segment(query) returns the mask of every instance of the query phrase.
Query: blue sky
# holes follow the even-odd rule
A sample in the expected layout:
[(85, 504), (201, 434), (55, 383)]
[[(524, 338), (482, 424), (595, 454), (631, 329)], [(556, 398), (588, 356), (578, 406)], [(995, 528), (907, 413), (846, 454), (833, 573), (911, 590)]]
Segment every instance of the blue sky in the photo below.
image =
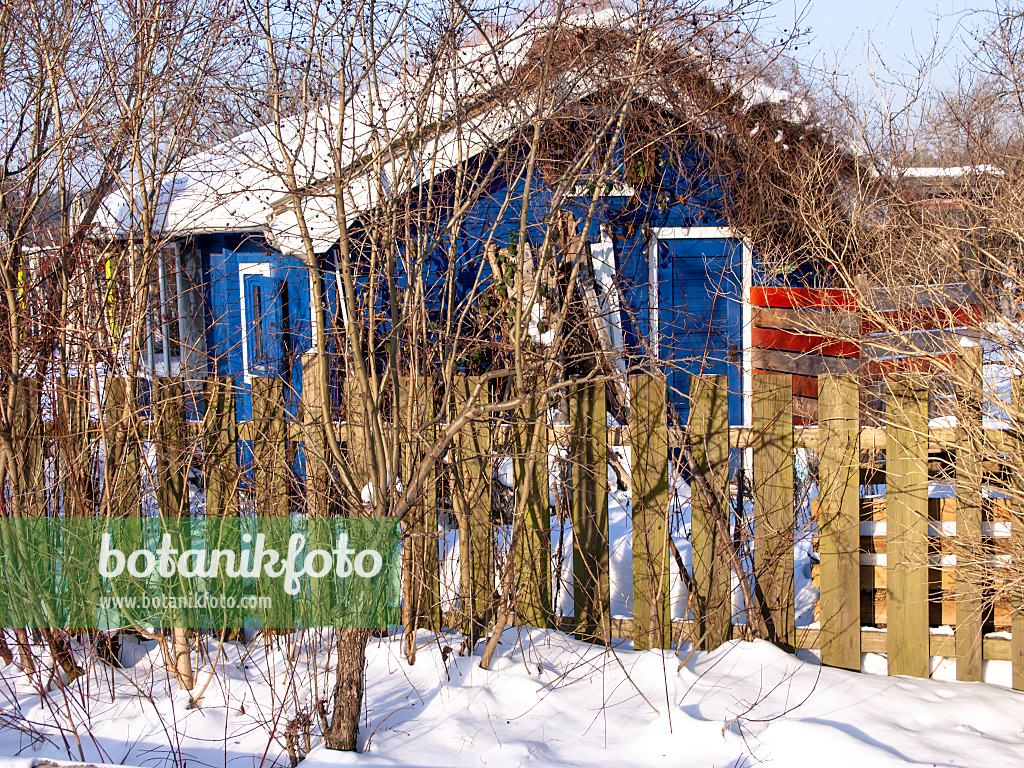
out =
[(863, 76), (880, 62), (904, 74), (914, 71), (908, 61), (915, 61), (919, 54), (928, 52), (937, 38), (944, 44), (932, 76), (937, 85), (954, 84), (959, 65), (972, 46), (966, 31), (983, 24), (983, 17), (966, 12), (969, 7), (994, 9), (994, 0), (887, 0), (795, 0), (784, 0), (776, 9), (776, 25), (781, 28), (792, 27), (795, 14), (803, 14), (797, 26), (811, 29), (811, 37), (796, 53), (802, 59), (848, 75), (858, 72)]

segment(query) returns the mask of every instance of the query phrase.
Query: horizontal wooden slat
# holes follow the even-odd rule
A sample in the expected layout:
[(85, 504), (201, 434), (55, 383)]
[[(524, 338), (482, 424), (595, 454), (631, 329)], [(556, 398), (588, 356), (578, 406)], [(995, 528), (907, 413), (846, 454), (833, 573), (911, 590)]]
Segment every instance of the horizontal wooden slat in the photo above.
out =
[(960, 340), (963, 334), (955, 330), (932, 330), (930, 331), (912, 331), (904, 333), (891, 333), (865, 337), (862, 341), (863, 347), (863, 356), (871, 360), (877, 360), (898, 355), (933, 355), (954, 352), (960, 347)]
[(860, 356), (860, 348), (857, 343), (831, 339), (824, 336), (771, 328), (754, 328), (751, 332), (751, 340), (754, 347), (771, 350), (783, 350), (807, 354), (824, 355), (836, 357), (855, 358)]
[(857, 314), (840, 310), (836, 311), (824, 311), (820, 310), (761, 307), (753, 307), (752, 312), (752, 325), (756, 328), (773, 328), (789, 330), (804, 333), (815, 333), (829, 336), (852, 339), (858, 338), (862, 332), (861, 318)]
[(838, 375), (856, 373), (860, 364), (858, 360), (838, 357), (828, 357), (812, 354), (802, 354), (780, 350), (752, 349), (751, 356), (753, 367), (775, 372), (792, 373), (808, 376), (817, 376), (829, 373)]
[(755, 306), (779, 308), (813, 308), (854, 310), (857, 305), (856, 295), (851, 291), (840, 289), (755, 286), (750, 289), (750, 301)]
[(861, 330), (862, 334), (897, 332), (942, 328), (949, 329), (963, 327), (977, 327), (983, 319), (982, 307), (977, 306), (936, 306), (938, 307), (916, 308), (893, 312), (871, 313), (862, 317)]

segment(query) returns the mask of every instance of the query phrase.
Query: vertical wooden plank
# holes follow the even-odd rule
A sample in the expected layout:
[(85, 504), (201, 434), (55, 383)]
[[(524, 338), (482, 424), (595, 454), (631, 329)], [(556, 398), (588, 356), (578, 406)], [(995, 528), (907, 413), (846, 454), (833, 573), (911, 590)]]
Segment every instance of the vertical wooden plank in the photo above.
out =
[(666, 648), (671, 646), (670, 600), (670, 566), (668, 514), (669, 510), (667, 404), (667, 391), (664, 377), (641, 374), (630, 377), (630, 430), (632, 449), (631, 473), (632, 481), (632, 541), (634, 644), (635, 649)]
[(984, 604), (979, 565), (982, 540), (982, 466), (983, 444), (981, 396), (982, 390), (981, 347), (967, 347), (962, 349), (957, 361), (956, 536), (956, 618), (955, 635), (957, 680), (980, 681), (982, 677), (982, 631)]
[[(285, 418), (284, 381), (281, 377), (253, 377), (251, 386), (252, 400), (252, 452), (253, 466), (249, 490), (250, 502), (255, 510), (260, 533), (265, 533), (267, 546), (286, 551), (290, 534), (289, 467), (287, 444), (287, 426)], [(269, 596), (275, 605), (291, 603), (284, 592), (284, 583), (282, 578), (264, 583), (257, 581), (257, 588), (261, 595)], [(273, 626), (264, 615), (259, 617), (264, 629), (290, 631), (289, 621), (283, 626)], [(287, 618), (286, 612), (275, 609), (274, 616)]]
[(252, 493), (257, 505), (257, 511), (260, 516), (284, 518), (289, 516), (289, 469), (284, 398), (284, 380), (279, 377), (253, 377), (251, 386), (253, 419), (252, 426), (252, 448), (253, 464)]
[(756, 586), (758, 602), (771, 641), (787, 648), (792, 648), (795, 640), (794, 543), (794, 527), (793, 452), (794, 446), (792, 376), (784, 374), (755, 374), (753, 378), (752, 424), (756, 440), (753, 449), (753, 486)]
[[(416, 627), (425, 626), (438, 630), (440, 625), (433, 621), (439, 601), (439, 566), (437, 544), (437, 507), (435, 478), (432, 472), (403, 519), (403, 620), (407, 658), (412, 662), (415, 658), (414, 638)], [(429, 452), (433, 429), (430, 425), (433, 410), (428, 378), (421, 376), (403, 376), (399, 378), (396, 418), (401, 446), (402, 482), (407, 487)]]
[[(236, 417), (234, 378), (229, 376), (208, 377), (203, 383), (205, 403), (202, 426), (202, 437), (205, 450), (204, 467), (207, 524), (212, 543), (210, 548), (234, 547), (242, 534), (239, 499), (238, 428)], [(224, 639), (232, 641), (244, 639), (245, 616), (242, 608), (224, 611), (226, 631)], [(211, 591), (235, 598), (235, 605), (240, 606), (243, 593), (243, 586), (237, 579), (219, 578)]]
[(820, 564), (820, 618), (821, 656), (823, 664), (859, 671), (861, 667), (860, 646), (859, 491), (859, 413), (857, 376), (819, 376), (819, 489), (818, 516)]
[(106, 423), (105, 470), (106, 486), (104, 490), (107, 508), (112, 516), (141, 515), (139, 447), (137, 437), (136, 408), (130, 406), (126, 416), (125, 401), (133, 391), (127, 380), (119, 377), (108, 377), (104, 384), (104, 397), (103, 418)]
[(209, 377), (205, 383), (204, 441), (206, 446), (205, 469), (206, 501), (207, 516), (237, 517), (239, 513), (238, 492), (239, 476), (237, 442), (238, 438), (235, 404), (234, 381), (231, 376)]
[(54, 382), (58, 390), (56, 400), (58, 414), (56, 438), (57, 452), (57, 472), (61, 497), (59, 509), (67, 516), (84, 516), (94, 503), (91, 465), (89, 454), (89, 405), (88, 377), (69, 377), (67, 389), (62, 388), (60, 380)]
[(928, 677), (930, 672), (930, 657), (928, 611), (928, 485), (927, 464), (928, 452), (927, 390), (922, 390), (911, 378), (895, 377), (889, 384), (887, 407), (888, 436), (886, 454), (887, 502), (887, 650), (889, 674)]
[(703, 650), (713, 650), (732, 637), (732, 599), (731, 570), (728, 555), (717, 518), (725, 515), (725, 526), (728, 527), (729, 503), (729, 459), (728, 378), (724, 376), (690, 376), (690, 414), (689, 447), (696, 471), (691, 478), (691, 531), (693, 580), (700, 592), (696, 597), (694, 610), (695, 636), (703, 639), (699, 644)]
[(525, 625), (544, 628), (549, 626), (551, 617), (551, 586), (550, 515), (548, 473), (546, 397), (534, 396), (518, 412), (513, 426), (515, 437), (513, 467), (513, 479), (516, 495), (514, 523), (521, 527), (514, 543), (517, 584), (515, 603), (517, 619)]
[[(1011, 547), (1012, 557), (1017, 560), (1024, 552), (1024, 472), (1021, 468), (1024, 461), (1024, 376), (1014, 376), (1011, 380), (1011, 397), (1014, 429), (1010, 433), (1013, 437), (1013, 448), (1011, 498), (1011, 532), (1012, 540)], [(1014, 586), (1012, 595), (1011, 646), (1012, 687), (1017, 690), (1024, 690), (1024, 591), (1019, 583)], [(1022, 562), (1012, 562), (1012, 568), (1019, 573), (1022, 569)]]
[(609, 522), (608, 515), (608, 441), (605, 383), (588, 382), (575, 385), (570, 393), (570, 418), (574, 444), (572, 448), (572, 487), (571, 514), (573, 537), (573, 588), (575, 633), (578, 638), (591, 642), (610, 642)]
[[(495, 591), (495, 573), (493, 531), (491, 516), (491, 428), (489, 418), (483, 417), (471, 421), (457, 433), (455, 443), (458, 453), (453, 504), (459, 527), (460, 567), (460, 592), (466, 624), (465, 630), (469, 636), (471, 647), (482, 633), (490, 617)], [(487, 386), (480, 378), (459, 376), (455, 381), (456, 395), (454, 399), (457, 415), (470, 405), (470, 399), (480, 385), (484, 384), (475, 403), (490, 400)]]
[(152, 399), (154, 415), (154, 434), (156, 445), (156, 494), (161, 517), (181, 517), (189, 515), (189, 504), (187, 486), (187, 473), (190, 462), (187, 452), (188, 444), (186, 439), (183, 401), (184, 389), (182, 382), (176, 379), (159, 377), (152, 380)]

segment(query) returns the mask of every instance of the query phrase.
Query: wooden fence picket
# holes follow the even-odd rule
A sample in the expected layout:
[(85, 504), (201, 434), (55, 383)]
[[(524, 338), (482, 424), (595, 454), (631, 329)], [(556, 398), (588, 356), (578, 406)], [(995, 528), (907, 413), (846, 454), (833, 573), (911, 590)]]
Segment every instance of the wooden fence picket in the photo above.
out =
[[(1012, 687), (1017, 690), (1024, 690), (1024, 595), (1020, 584), (1015, 584), (1012, 596), (1013, 610), (1011, 622), (1011, 639), (1010, 656), (1012, 672)], [(1019, 471), (1012, 473), (1011, 488), (1011, 557), (1016, 558), (1024, 551), (1024, 473)], [(1013, 414), (1022, 414), (1024, 407), (1024, 376), (1013, 376), (1011, 380), (1011, 397)], [(1016, 415), (1013, 419), (1012, 440), (1011, 445), (1016, 457), (1024, 456), (1024, 425)], [(1015, 561), (1012, 566), (1021, 570), (1021, 563)]]
[(129, 405), (126, 416), (125, 403), (132, 389), (127, 380), (119, 377), (109, 377), (105, 382), (104, 401), (102, 416), (105, 422), (106, 441), (105, 452), (105, 474), (108, 484), (104, 489), (107, 510), (114, 517), (137, 516), (141, 513), (140, 454), (135, 417), (137, 409), (134, 403)]
[(956, 520), (957, 551), (955, 613), (956, 676), (959, 681), (980, 681), (982, 677), (982, 632), (984, 604), (978, 560), (981, 554), (982, 534), (982, 460), (983, 454), (981, 397), (982, 387), (982, 356), (980, 347), (963, 348), (957, 363)]
[[(420, 626), (439, 628), (437, 612), (440, 604), (438, 551), (436, 478), (433, 471), (403, 520), (403, 624), (405, 628), (406, 654), (411, 660), (415, 658), (415, 629)], [(398, 425), (404, 478), (409, 478), (417, 468), (429, 449), (433, 430), (428, 425), (432, 418), (433, 406), (429, 378), (404, 376), (399, 379), (396, 421)]]
[(604, 382), (575, 384), (570, 393), (570, 420), (573, 437), (572, 456), (572, 489), (571, 514), (573, 537), (573, 586), (575, 633), (578, 638), (592, 642), (610, 643), (609, 519), (608, 514), (608, 441), (606, 391)]
[(206, 454), (204, 458), (206, 491), (206, 515), (224, 517), (237, 517), (239, 513), (238, 427), (236, 421), (234, 382), (232, 377), (209, 377), (205, 383), (205, 405), (203, 426)]
[(641, 374), (630, 377), (630, 430), (632, 446), (632, 460), (631, 473), (633, 489), (632, 520), (634, 647), (638, 649), (670, 647), (670, 563), (668, 515), (669, 511), (668, 442), (666, 402), (667, 393), (665, 377)]
[(822, 375), (819, 379), (819, 493), (817, 518), (820, 540), (821, 659), (824, 664), (859, 671), (861, 667), (861, 629), (859, 543), (860, 512), (859, 479), (860, 474), (858, 381), (856, 376)]
[(911, 379), (899, 376), (890, 381), (887, 400), (886, 501), (887, 528), (886, 611), (888, 668), (889, 674), (928, 677), (930, 672), (928, 590), (928, 394)]
[(769, 632), (768, 639), (784, 647), (792, 647), (795, 641), (794, 542), (794, 524), (793, 452), (794, 448), (792, 375), (767, 373), (753, 375), (752, 425), (757, 441), (753, 450), (753, 485), (756, 588), (759, 606)]
[(522, 623), (537, 627), (549, 627), (551, 618), (551, 559), (547, 440), (546, 396), (534, 396), (519, 410), (514, 428), (513, 483), (516, 489), (515, 518), (521, 527), (514, 549), (517, 584), (515, 603), (517, 618)]
[[(488, 620), (495, 589), (495, 571), (493, 529), (491, 517), (491, 484), (492, 480), (491, 451), (492, 436), (489, 417), (471, 420), (456, 436), (457, 460), (453, 496), (453, 505), (459, 527), (460, 565), (460, 591), (466, 631), (473, 643), (482, 633)], [(479, 399), (486, 402), (489, 398), (487, 385), (478, 378), (458, 376), (455, 383), (456, 395), (454, 399), (459, 409), (465, 406), (479, 385), (483, 383)]]
[(732, 637), (732, 599), (731, 566), (716, 516), (729, 516), (729, 461), (728, 378), (724, 376), (690, 376), (690, 450), (696, 470), (691, 478), (691, 535), (693, 580), (699, 592), (695, 602), (696, 637), (700, 638), (699, 648), (712, 651)]

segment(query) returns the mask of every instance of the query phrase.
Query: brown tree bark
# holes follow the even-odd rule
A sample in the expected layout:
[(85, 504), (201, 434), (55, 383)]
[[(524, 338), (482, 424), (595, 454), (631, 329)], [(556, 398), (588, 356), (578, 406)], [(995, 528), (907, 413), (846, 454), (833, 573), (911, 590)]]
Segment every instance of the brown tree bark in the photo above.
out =
[(369, 629), (337, 629), (336, 633), (337, 643), (337, 676), (333, 693), (333, 710), (329, 729), (325, 738), (325, 746), (329, 749), (345, 751), (357, 751), (359, 722), (362, 706), (365, 677), (365, 651), (369, 636)]

